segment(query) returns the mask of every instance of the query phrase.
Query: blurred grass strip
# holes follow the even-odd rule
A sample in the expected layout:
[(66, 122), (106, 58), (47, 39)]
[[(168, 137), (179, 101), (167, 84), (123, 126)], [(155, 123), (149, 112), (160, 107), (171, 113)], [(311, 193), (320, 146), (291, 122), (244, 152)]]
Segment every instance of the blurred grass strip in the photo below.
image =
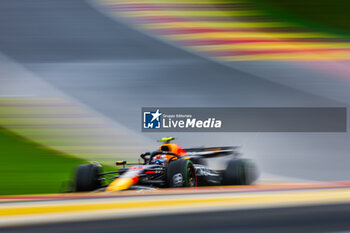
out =
[(251, 3), (256, 5), (256, 7), (277, 20), (296, 23), (300, 24), (315, 30), (323, 31), (340, 34), (347, 37), (350, 37), (350, 1), (346, 0), (281, 0), (249, 0)]
[[(350, 39), (342, 34), (335, 33), (331, 30), (318, 30), (290, 17), (282, 10), (276, 10), (278, 6), (286, 6), (295, 1), (259, 0), (191, 0), (187, 1), (163, 0), (96, 0), (114, 15), (125, 17), (138, 26), (148, 30), (154, 34), (205, 55), (228, 61), (271, 60), (306, 61), (350, 60)], [(317, 5), (316, 1), (302, 1), (296, 0), (298, 7)], [(328, 4), (321, 0), (321, 8)], [(336, 1), (337, 9), (343, 6)], [(323, 15), (324, 19), (328, 17), (327, 13)], [(311, 10), (318, 11), (317, 7)]]
[(5, 97), (0, 99), (0, 195), (48, 193), (55, 193), (63, 191), (68, 185), (68, 181), (71, 179), (76, 166), (87, 161), (98, 161), (103, 164), (106, 171), (115, 170), (115, 160), (137, 161), (139, 154), (147, 150), (142, 139), (127, 132), (121, 127), (69, 100), (64, 98), (43, 98), (31, 97), (25, 98)]
[(188, 11), (166, 10), (158, 11), (160, 10), (155, 10), (153, 11), (149, 10), (146, 10), (142, 11), (129, 12), (123, 13), (125, 12), (119, 12), (119, 14), (125, 17), (145, 17), (150, 16), (154, 17), (161, 16), (187, 17), (222, 17), (241, 16), (262, 15), (262, 11), (249, 11), (243, 10), (221, 11), (217, 11), (211, 10), (207, 11), (203, 10)]
[(64, 155), (54, 151), (52, 151), (19, 137), (8, 131), (0, 128), (0, 195), (24, 194), (47, 193), (54, 193), (61, 192), (63, 183), (69, 180), (76, 166), (84, 162), (83, 160)]

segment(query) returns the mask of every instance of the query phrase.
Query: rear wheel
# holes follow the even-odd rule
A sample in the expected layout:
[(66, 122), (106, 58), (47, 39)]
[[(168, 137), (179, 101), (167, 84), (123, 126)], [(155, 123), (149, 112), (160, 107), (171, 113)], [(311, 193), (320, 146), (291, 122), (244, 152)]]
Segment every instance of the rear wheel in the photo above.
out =
[(93, 164), (85, 164), (77, 167), (75, 179), (75, 189), (77, 192), (92, 191), (97, 189), (101, 187), (101, 181), (99, 175), (101, 171), (101, 167), (98, 166)]
[(167, 171), (167, 183), (169, 187), (196, 187), (197, 185), (197, 179), (195, 169), (192, 162), (190, 160), (182, 159), (177, 159), (177, 160), (170, 162)]
[(233, 159), (228, 162), (228, 163), (227, 167), (223, 173), (223, 184), (226, 185), (249, 185), (256, 181), (258, 177), (258, 173), (256, 165), (250, 160), (246, 159)]

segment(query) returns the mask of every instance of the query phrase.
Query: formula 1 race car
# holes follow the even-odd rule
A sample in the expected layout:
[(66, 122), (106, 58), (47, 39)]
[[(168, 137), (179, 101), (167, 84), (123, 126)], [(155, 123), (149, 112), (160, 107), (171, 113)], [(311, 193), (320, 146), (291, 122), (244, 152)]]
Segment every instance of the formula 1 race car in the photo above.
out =
[[(75, 177), (75, 191), (79, 192), (88, 191), (113, 191), (133, 189), (143, 189), (186, 187), (221, 185), (249, 185), (256, 181), (258, 176), (256, 166), (251, 160), (239, 158), (239, 154), (236, 147), (226, 147), (194, 148), (184, 149), (177, 145), (170, 142), (176, 138), (171, 137), (158, 140), (164, 142), (157, 151), (147, 152), (140, 155), (144, 163), (132, 164), (127, 164), (126, 161), (117, 161), (116, 166), (124, 166), (116, 171), (108, 172), (102, 172), (102, 166), (97, 162), (78, 166)], [(212, 170), (206, 164), (206, 160), (212, 158), (221, 156), (232, 156), (227, 162), (226, 170)], [(133, 165), (127, 169), (126, 165)]]

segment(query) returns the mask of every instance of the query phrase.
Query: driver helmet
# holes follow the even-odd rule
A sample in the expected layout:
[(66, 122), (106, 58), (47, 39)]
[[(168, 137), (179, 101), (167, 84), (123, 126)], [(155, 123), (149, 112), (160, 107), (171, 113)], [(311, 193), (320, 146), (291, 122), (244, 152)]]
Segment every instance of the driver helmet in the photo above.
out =
[(156, 157), (155, 155), (154, 162), (156, 164), (165, 164), (167, 161), (167, 156), (165, 155), (157, 155)]

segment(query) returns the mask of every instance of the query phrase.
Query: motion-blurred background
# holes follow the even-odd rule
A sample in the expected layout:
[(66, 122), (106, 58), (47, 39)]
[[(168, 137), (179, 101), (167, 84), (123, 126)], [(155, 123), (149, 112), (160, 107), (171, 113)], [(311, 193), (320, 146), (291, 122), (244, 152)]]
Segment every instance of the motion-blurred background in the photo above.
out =
[(153, 133), (141, 133), (140, 125), (141, 107), (347, 107), (350, 102), (350, 39), (350, 27), (349, 22), (350, 2), (343, 0), (307, 0), (179, 0), (0, 0), (0, 194), (26, 194), (59, 192), (63, 190), (76, 165), (91, 160), (98, 160), (109, 167), (113, 166), (115, 160), (125, 159), (135, 162), (141, 152), (152, 150), (156, 145), (155, 140), (164, 136), (175, 136), (179, 138), (178, 143), (184, 146), (195, 146), (240, 145), (242, 154), (256, 160), (265, 179), (280, 177), (308, 180), (348, 180), (350, 176), (349, 167), (350, 138), (348, 133), (183, 133), (168, 135)]

